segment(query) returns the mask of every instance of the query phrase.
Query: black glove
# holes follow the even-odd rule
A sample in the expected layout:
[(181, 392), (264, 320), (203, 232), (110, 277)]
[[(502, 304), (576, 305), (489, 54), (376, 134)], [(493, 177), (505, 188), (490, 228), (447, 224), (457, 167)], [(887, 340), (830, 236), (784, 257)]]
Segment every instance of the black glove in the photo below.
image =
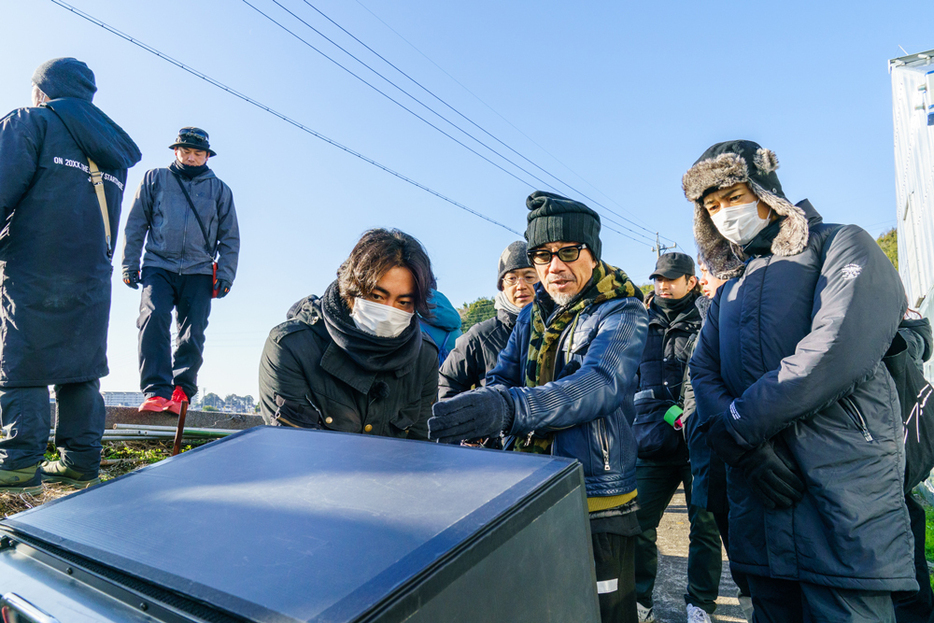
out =
[(433, 417), (428, 420), (429, 439), (446, 443), (452, 443), (467, 439), (472, 439), (496, 435), (511, 427), (514, 418), (512, 398), (504, 387), (493, 386), (462, 393), (451, 398), (434, 404), (432, 408)]
[(225, 280), (216, 280), (214, 289), (218, 290), (217, 291), (216, 299), (224, 298), (229, 292), (232, 285), (231, 281)]
[(139, 279), (139, 272), (137, 271), (123, 270), (123, 282), (129, 287), (133, 289), (138, 289)]
[(737, 469), (741, 470), (751, 490), (767, 509), (789, 508), (801, 500), (806, 490), (805, 484), (798, 474), (799, 468), (782, 440), (770, 440), (743, 456), (736, 465)]
[(724, 418), (729, 416), (725, 414), (707, 421), (706, 443), (725, 463), (741, 471), (754, 494), (767, 509), (788, 508), (801, 500), (806, 490), (803, 480), (798, 474), (799, 470), (786, 445), (780, 439), (773, 443), (771, 440), (754, 449), (746, 449), (738, 443), (726, 427)]

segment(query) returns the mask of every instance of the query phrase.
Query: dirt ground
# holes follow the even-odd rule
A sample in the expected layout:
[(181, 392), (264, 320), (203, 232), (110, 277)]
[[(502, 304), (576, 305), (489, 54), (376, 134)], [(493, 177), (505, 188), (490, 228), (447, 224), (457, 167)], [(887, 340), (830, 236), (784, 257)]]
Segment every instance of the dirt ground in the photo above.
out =
[[(658, 528), (659, 570), (654, 593), (654, 616), (657, 623), (685, 623), (687, 617), (683, 596), (686, 589), (688, 542), (688, 516), (682, 490), (679, 490), (666, 511)], [(725, 551), (723, 557), (723, 569), (716, 612), (711, 616), (713, 622), (745, 623), (736, 595), (737, 589), (730, 575)]]

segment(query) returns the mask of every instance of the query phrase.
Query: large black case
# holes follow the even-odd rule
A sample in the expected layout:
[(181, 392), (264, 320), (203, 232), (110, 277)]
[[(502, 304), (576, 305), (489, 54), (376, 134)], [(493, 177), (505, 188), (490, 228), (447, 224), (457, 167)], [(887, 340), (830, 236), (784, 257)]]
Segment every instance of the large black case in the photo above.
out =
[(582, 473), (577, 462), (551, 457), (328, 432), (262, 427), (244, 432), (0, 522), (0, 593), (13, 593), (63, 621), (84, 621), (84, 610), (112, 613), (96, 620), (395, 622), (600, 621)]

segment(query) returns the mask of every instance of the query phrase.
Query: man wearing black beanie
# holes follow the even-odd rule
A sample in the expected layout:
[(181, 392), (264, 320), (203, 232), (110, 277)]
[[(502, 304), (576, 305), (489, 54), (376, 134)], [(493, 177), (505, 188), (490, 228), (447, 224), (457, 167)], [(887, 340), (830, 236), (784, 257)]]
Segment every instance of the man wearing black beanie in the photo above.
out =
[(601, 617), (604, 622), (637, 621), (634, 570), (634, 536), (640, 532), (636, 515), (636, 444), (629, 424), (633, 419), (634, 381), (646, 339), (647, 316), (640, 292), (622, 270), (601, 261), (600, 217), (583, 203), (539, 190), (528, 197), (527, 255), (539, 278), (534, 301), (520, 312), (507, 344), (487, 378), (487, 385), (435, 404), (429, 424), (429, 438), (444, 442), (503, 435), (515, 437), (515, 449), (577, 459), (583, 466)]
[[(142, 157), (131, 138), (91, 102), (97, 88), (93, 71), (75, 58), (58, 58), (42, 64), (33, 75), (32, 107), (16, 109), (0, 120), (0, 219), (8, 225), (0, 233), (0, 287), (4, 294), (0, 309), (0, 425), (5, 433), (0, 442), (0, 492), (40, 493), (42, 479), (82, 488), (97, 482), (105, 414), (99, 379), (107, 374), (106, 343), (111, 296), (111, 260), (128, 168)], [(54, 385), (58, 407), (55, 441), (62, 459), (41, 464), (51, 428), (48, 385)]]

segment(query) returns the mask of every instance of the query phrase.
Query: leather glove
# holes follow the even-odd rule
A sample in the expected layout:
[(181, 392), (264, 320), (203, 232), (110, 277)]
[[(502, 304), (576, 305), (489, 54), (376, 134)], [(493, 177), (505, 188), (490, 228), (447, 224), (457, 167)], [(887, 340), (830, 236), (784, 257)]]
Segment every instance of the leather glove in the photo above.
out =
[(514, 417), (512, 398), (504, 387), (495, 386), (482, 388), (459, 394), (447, 400), (435, 403), (432, 407), (433, 416), (428, 421), (429, 439), (446, 443), (455, 443), (463, 440), (498, 435), (504, 430), (511, 428)]
[(229, 292), (231, 288), (232, 284), (230, 281), (224, 280), (217, 280), (215, 283), (215, 288), (217, 291), (216, 299), (220, 299), (226, 296)]
[(129, 287), (133, 289), (138, 289), (139, 279), (139, 271), (123, 270), (123, 282)]
[(727, 465), (736, 466), (741, 457), (750, 452), (750, 449), (744, 447), (739, 444), (727, 428), (725, 418), (730, 416), (727, 414), (723, 414), (718, 417), (712, 417), (708, 420), (706, 428), (706, 443)]
[(789, 508), (801, 500), (806, 490), (806, 485), (798, 474), (798, 467), (784, 443), (779, 439), (774, 442), (770, 440), (743, 456), (735, 467), (742, 471), (751, 490), (767, 509)]

